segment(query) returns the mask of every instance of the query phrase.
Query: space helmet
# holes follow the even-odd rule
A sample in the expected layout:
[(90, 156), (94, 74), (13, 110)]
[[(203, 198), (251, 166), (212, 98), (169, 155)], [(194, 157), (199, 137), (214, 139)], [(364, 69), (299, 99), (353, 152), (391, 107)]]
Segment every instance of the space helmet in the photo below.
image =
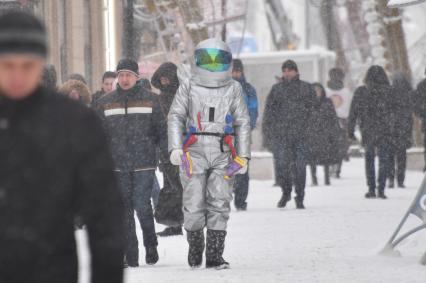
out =
[(220, 87), (225, 85), (232, 81), (231, 71), (232, 59), (232, 54), (228, 45), (224, 42), (220, 40), (212, 38), (213, 39), (208, 39), (201, 42), (196, 46), (194, 53), (193, 76), (194, 81), (198, 84), (207, 87)]

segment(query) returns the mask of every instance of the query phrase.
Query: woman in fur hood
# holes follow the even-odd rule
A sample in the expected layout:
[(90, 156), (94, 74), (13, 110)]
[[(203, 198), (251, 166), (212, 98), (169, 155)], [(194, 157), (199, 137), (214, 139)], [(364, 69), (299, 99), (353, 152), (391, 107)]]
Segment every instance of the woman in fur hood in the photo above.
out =
[(74, 100), (78, 100), (82, 102), (87, 105), (89, 105), (90, 104), (91, 98), (90, 92), (87, 86), (87, 85), (80, 81), (76, 80), (68, 80), (59, 88), (59, 92), (64, 95), (65, 95)]

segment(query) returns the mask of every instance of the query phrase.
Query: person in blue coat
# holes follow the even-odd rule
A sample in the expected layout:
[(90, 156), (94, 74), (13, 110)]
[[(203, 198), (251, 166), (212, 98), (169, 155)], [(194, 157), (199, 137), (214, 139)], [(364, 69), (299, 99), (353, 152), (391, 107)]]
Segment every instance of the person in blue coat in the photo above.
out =
[[(233, 62), (232, 76), (234, 80), (238, 81), (242, 86), (244, 98), (249, 112), (251, 130), (255, 129), (258, 116), (258, 101), (257, 97), (256, 90), (251, 84), (247, 82), (244, 73), (244, 67), (242, 61), (239, 59), (234, 59)], [(235, 197), (234, 202), (236, 209), (240, 211), (245, 211), (247, 208), (247, 199), (249, 187), (249, 174), (248, 172), (245, 174), (241, 174), (236, 176), (234, 188)]]

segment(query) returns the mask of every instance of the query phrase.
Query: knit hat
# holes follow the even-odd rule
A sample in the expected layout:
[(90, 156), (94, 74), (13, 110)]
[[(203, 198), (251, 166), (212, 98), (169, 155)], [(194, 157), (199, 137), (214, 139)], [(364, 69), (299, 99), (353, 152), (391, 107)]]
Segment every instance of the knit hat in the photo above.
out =
[(130, 72), (139, 77), (139, 67), (137, 62), (131, 59), (121, 59), (118, 64), (117, 67), (117, 74), (121, 72)]
[(33, 15), (19, 11), (12, 11), (0, 16), (0, 54), (14, 53), (23, 54), (31, 54), (40, 56), (44, 58), (47, 56), (47, 37), (44, 25)]
[(238, 71), (242, 72), (244, 71), (244, 67), (242, 61), (239, 59), (233, 59), (232, 61), (232, 65), (233, 71)]
[(340, 81), (344, 81), (345, 77), (345, 75), (344, 71), (340, 68), (333, 68), (329, 70), (329, 76), (330, 80)]
[(285, 61), (282, 65), (282, 71), (284, 71), (284, 69), (294, 70), (294, 71), (298, 72), (298, 68), (297, 63), (292, 60), (289, 60)]

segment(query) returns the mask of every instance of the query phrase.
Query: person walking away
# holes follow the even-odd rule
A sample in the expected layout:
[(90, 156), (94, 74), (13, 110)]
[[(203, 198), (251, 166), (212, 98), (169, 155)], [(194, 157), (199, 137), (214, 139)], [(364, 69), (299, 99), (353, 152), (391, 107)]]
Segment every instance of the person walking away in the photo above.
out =
[(145, 251), (145, 261), (149, 266), (158, 262), (157, 241), (155, 230), (151, 197), (157, 162), (157, 147), (163, 156), (167, 156), (167, 132), (166, 121), (159, 104), (158, 98), (139, 84), (138, 63), (130, 59), (121, 59), (117, 65), (118, 83), (117, 89), (101, 97), (98, 104), (98, 113), (102, 118), (110, 139), (117, 174), (125, 208), (125, 216), (126, 264), (130, 267), (137, 267), (139, 263), (139, 256), (138, 241), (136, 235), (134, 214), (135, 210), (142, 229)]
[[(183, 190), (179, 176), (179, 166), (172, 165), (168, 159), (160, 164), (160, 168), (163, 173), (164, 185), (160, 192), (158, 204), (154, 215), (157, 222), (158, 223), (168, 226), (162, 231), (157, 233), (158, 236), (163, 237), (183, 235), (182, 226), (183, 222), (182, 199)], [(151, 83), (153, 86), (161, 91), (159, 98), (160, 105), (164, 116), (167, 116), (179, 86), (179, 80), (177, 74), (177, 66), (171, 62), (165, 62), (158, 68), (151, 79)]]
[(332, 100), (326, 97), (326, 93), (324, 87), (319, 83), (314, 83), (313, 85), (318, 103), (315, 106), (308, 125), (307, 138), (308, 157), (311, 169), (311, 173), (313, 185), (318, 186), (318, 181), (316, 171), (317, 165), (323, 165), (324, 167), (325, 185), (330, 186), (330, 166), (340, 160), (336, 150), (340, 131), (340, 127), (336, 112), (334, 108)]
[[(414, 111), (416, 115), (416, 116), (420, 118), (422, 122), (423, 141), (424, 147), (424, 161), (425, 165), (423, 171), (424, 172), (426, 172), (426, 78), (425, 78), (418, 84), (416, 90), (412, 93)], [(426, 75), (426, 71), (425, 69), (425, 73)]]
[(90, 258), (91, 283), (123, 283), (123, 205), (113, 170), (113, 162), (101, 121), (92, 110), (57, 93), (55, 89), (43, 87), (41, 78), (47, 55), (47, 33), (41, 22), (32, 15), (16, 11), (6, 13), (0, 17), (0, 236), (0, 282), (15, 283), (27, 282), (36, 283), (58, 282), (65, 283), (78, 283), (78, 262), (76, 242), (74, 231), (74, 218), (77, 214), (83, 216), (87, 227)]
[(345, 79), (345, 75), (344, 71), (340, 68), (331, 68), (328, 74), (329, 76), (329, 80), (327, 83), (326, 93), (328, 98), (330, 98), (335, 108), (338, 117), (341, 130), (339, 137), (339, 142), (336, 148), (340, 155), (344, 157), (336, 164), (335, 169), (335, 174), (336, 178), (340, 178), (342, 165), (344, 160), (349, 160), (348, 153), (350, 142), (348, 138), (348, 130), (347, 126), (350, 107), (353, 97), (353, 93), (346, 87), (344, 83)]
[[(244, 67), (242, 61), (239, 59), (233, 59), (232, 64), (232, 78), (240, 83), (242, 87), (243, 91), (243, 96), (247, 106), (249, 112), (250, 120), (250, 127), (252, 132), (256, 126), (258, 115), (258, 101), (256, 91), (254, 87), (249, 83), (246, 80), (244, 73)], [(247, 210), (247, 200), (249, 189), (249, 171), (248, 173), (236, 175), (235, 179), (234, 192), (234, 204), (237, 211), (243, 211)]]
[[(232, 199), (232, 191), (235, 174), (244, 174), (247, 169), (247, 164), (250, 157), (250, 119), (240, 84), (231, 78), (232, 55), (228, 44), (216, 39), (208, 39), (199, 43), (195, 48), (194, 57), (193, 77), (182, 82), (170, 109), (168, 121), (169, 145), (170, 157), (172, 164), (182, 166), (180, 176), (183, 187), (183, 197), (184, 227), (187, 232), (187, 239), (189, 244), (188, 263), (192, 268), (200, 267), (203, 260), (203, 251), (206, 246), (206, 268), (225, 269), (230, 267), (229, 263), (223, 259), (228, 220), (230, 215), (230, 203)], [(207, 226), (207, 236), (205, 241), (204, 232)]]
[(407, 158), (406, 153), (407, 149), (412, 146), (413, 120), (413, 108), (411, 99), (413, 90), (411, 84), (403, 73), (396, 73), (393, 79), (393, 85), (395, 92), (395, 124), (393, 128), (391, 151), (390, 155), (389, 174), (388, 178), (389, 184), (389, 188), (393, 188), (395, 186), (394, 181), (396, 176), (398, 188), (404, 188), (405, 175)]
[[(377, 198), (386, 199), (385, 191), (387, 175), (389, 170), (389, 158), (392, 139), (392, 127), (394, 126), (395, 114), (394, 91), (382, 66), (373, 65), (368, 70), (364, 81), (365, 85), (358, 87), (355, 92), (351, 106), (348, 124), (349, 138), (356, 140), (354, 133), (356, 124), (359, 123), (362, 139), (362, 145), (365, 150), (365, 165), (368, 190), (365, 196), (367, 198)], [(379, 160), (378, 189), (376, 183), (375, 160), (376, 150)], [(378, 195), (376, 195), (376, 187), (378, 190)]]
[(282, 196), (277, 205), (280, 208), (284, 208), (291, 197), (292, 188), (294, 183), (296, 194), (295, 200), (297, 209), (305, 209), (304, 203), (306, 179), (307, 152), (306, 143), (307, 126), (316, 103), (315, 93), (312, 85), (300, 79), (297, 64), (291, 60), (287, 60), (282, 64), (283, 80), (273, 86), (267, 98), (264, 113), (262, 129), (263, 129), (263, 139), (264, 147), (272, 152), (276, 161), (276, 167), (277, 177), (282, 190)]

